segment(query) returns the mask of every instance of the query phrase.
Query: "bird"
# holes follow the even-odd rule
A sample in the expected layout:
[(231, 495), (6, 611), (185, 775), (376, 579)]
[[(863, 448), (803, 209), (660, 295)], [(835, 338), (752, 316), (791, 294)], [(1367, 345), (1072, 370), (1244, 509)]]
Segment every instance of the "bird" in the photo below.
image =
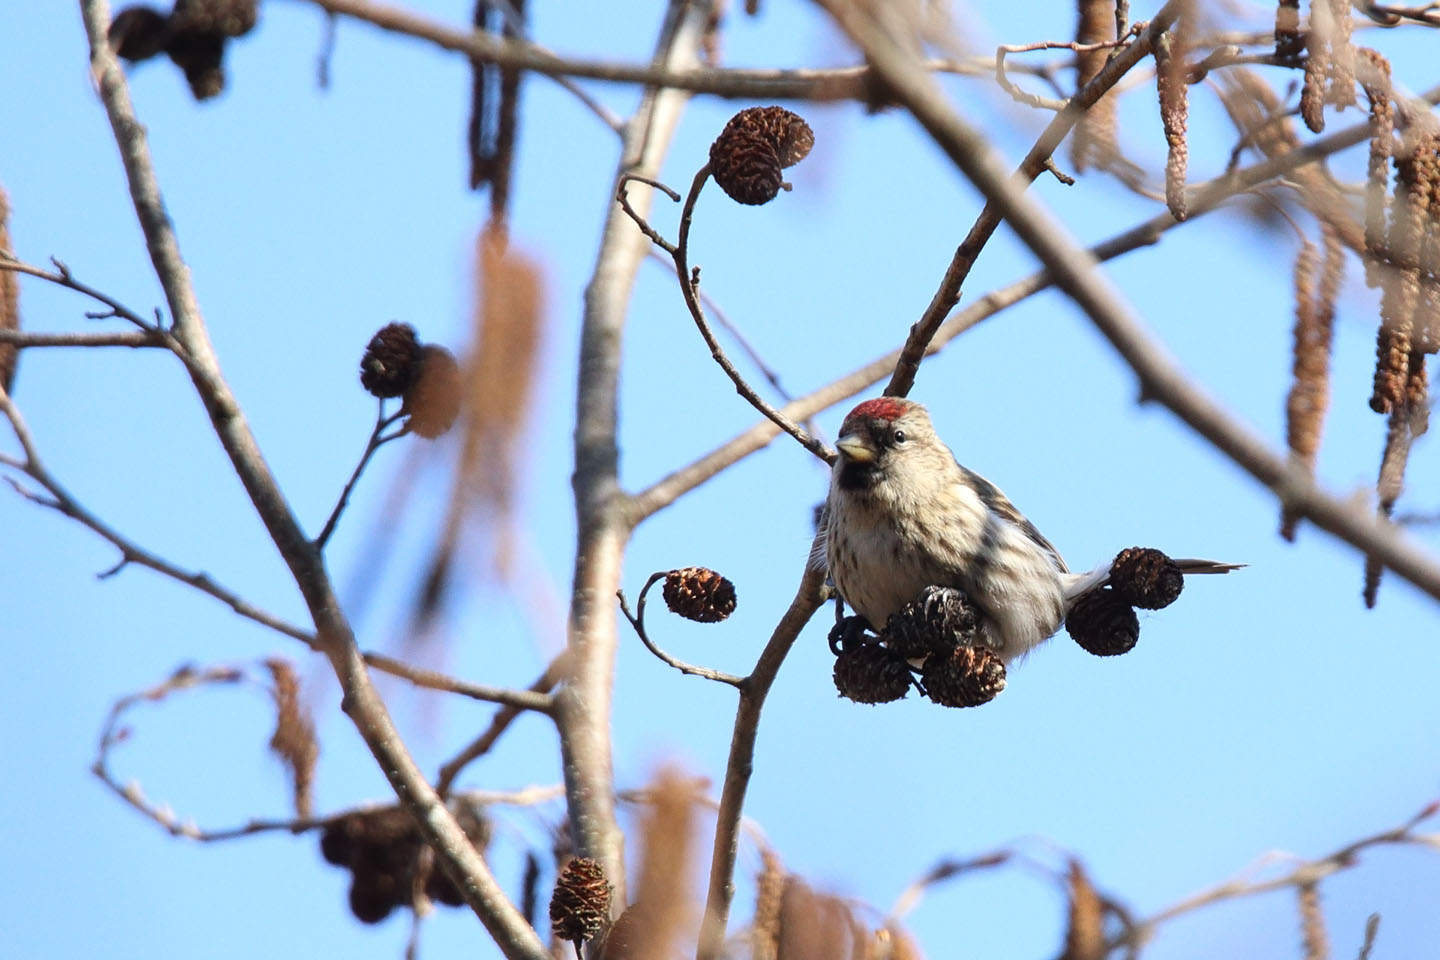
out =
[[(979, 640), (1008, 663), (1030, 651), (1058, 631), (1078, 599), (1108, 583), (1109, 564), (1079, 574), (1070, 571), (1058, 550), (1014, 505), (995, 484), (962, 465), (937, 435), (924, 405), (907, 399), (885, 396), (860, 403), (844, 418), (811, 562), (826, 567), (840, 598), (876, 630), (929, 587), (959, 588), (980, 613)], [(1185, 574), (1225, 573), (1244, 565), (1194, 559), (1174, 561)]]

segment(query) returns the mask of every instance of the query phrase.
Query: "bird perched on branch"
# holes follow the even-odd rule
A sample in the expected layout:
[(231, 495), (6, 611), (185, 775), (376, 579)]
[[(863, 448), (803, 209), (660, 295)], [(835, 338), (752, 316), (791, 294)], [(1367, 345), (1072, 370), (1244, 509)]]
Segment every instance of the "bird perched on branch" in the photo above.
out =
[[(1055, 634), (1079, 597), (1107, 584), (1110, 565), (1084, 573), (1071, 573), (1057, 550), (994, 484), (960, 464), (936, 434), (924, 406), (905, 399), (886, 397), (863, 402), (846, 415), (836, 444), (838, 451), (813, 562), (825, 564), (842, 599), (879, 631), (891, 616), (931, 586), (958, 588), (981, 613), (980, 640), (1008, 662)], [(1241, 565), (1189, 559), (1173, 561), (1184, 574), (1226, 573)]]

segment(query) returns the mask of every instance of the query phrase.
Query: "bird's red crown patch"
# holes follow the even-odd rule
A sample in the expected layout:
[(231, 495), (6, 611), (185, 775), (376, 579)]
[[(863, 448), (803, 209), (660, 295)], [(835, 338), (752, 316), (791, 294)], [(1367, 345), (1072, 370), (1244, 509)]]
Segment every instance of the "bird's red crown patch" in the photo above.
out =
[(904, 399), (892, 397), (880, 397), (863, 402), (855, 407), (846, 417), (846, 422), (859, 418), (873, 418), (888, 422), (897, 419), (910, 411), (913, 407), (912, 403)]

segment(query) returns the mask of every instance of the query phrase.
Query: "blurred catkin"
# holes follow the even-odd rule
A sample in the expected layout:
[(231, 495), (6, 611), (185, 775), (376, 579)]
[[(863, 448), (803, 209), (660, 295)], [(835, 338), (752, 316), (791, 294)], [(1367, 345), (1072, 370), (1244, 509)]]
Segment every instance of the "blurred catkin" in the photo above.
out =
[[(1116, 121), (1116, 99), (1108, 92), (1089, 109), (1076, 125), (1071, 142), (1070, 160), (1077, 173), (1092, 165), (1104, 169), (1118, 156)], [(1105, 0), (1077, 0), (1076, 43), (1086, 45), (1116, 40), (1114, 4)], [(1103, 68), (1111, 51), (1107, 49), (1076, 52), (1076, 89), (1084, 88)]]
[(1276, 11), (1274, 33), (1276, 58), (1297, 57), (1304, 49), (1304, 36), (1299, 27), (1300, 21), (1300, 0), (1279, 0)]
[(276, 709), (276, 723), (269, 747), (286, 765), (291, 775), (294, 812), (299, 818), (309, 818), (312, 814), (312, 790), (319, 749), (312, 718), (302, 704), (299, 680), (292, 665), (282, 658), (270, 658), (264, 662), (272, 677), (272, 694)]
[(1161, 35), (1157, 40), (1154, 50), (1157, 74), (1157, 87), (1161, 119), (1167, 146), (1166, 181), (1166, 200), (1171, 213), (1177, 221), (1183, 221), (1187, 215), (1185, 188), (1188, 163), (1188, 146), (1186, 138), (1188, 113), (1188, 86), (1186, 81), (1185, 52), (1179, 38), (1179, 29)]
[[(0, 270), (0, 330), (20, 330), (20, 323), (18, 274), (10, 270)], [(18, 346), (0, 343), (0, 389), (9, 394), (12, 389), (19, 356)], [(7, 255), (14, 255), (9, 228), (9, 200), (4, 188), (0, 185), (0, 251)]]
[[(1383, 520), (1392, 516), (1394, 505), (1403, 491), (1404, 478), (1412, 441), (1410, 418), (1402, 407), (1396, 407), (1389, 415), (1385, 445), (1380, 468), (1377, 489), (1379, 498), (1378, 513)], [(1363, 596), (1366, 607), (1375, 607), (1384, 567), (1374, 555), (1366, 555)]]
[(1078, 861), (1072, 860), (1067, 878), (1068, 910), (1065, 948), (1060, 960), (1102, 960), (1107, 954), (1104, 931), (1104, 914), (1102, 902)]
[[(1287, 442), (1293, 460), (1313, 474), (1329, 399), (1329, 376), (1335, 301), (1343, 277), (1344, 251), (1336, 231), (1322, 226), (1324, 242), (1324, 267), (1320, 268), (1320, 252), (1307, 240), (1297, 255), (1294, 272), (1295, 319), (1293, 333), (1292, 385), (1286, 402)], [(1281, 535), (1293, 542), (1298, 517), (1290, 510), (1282, 510)]]
[(1303, 884), (1298, 888), (1298, 906), (1301, 922), (1302, 944), (1305, 960), (1327, 960), (1330, 956), (1329, 944), (1319, 894), (1318, 884), (1312, 882)]
[(1328, 2), (1332, 29), (1330, 41), (1331, 51), (1327, 100), (1329, 104), (1341, 109), (1356, 104), (1356, 50), (1352, 42), (1353, 20), (1351, 10), (1351, 0), (1313, 0), (1317, 3)]
[(1359, 77), (1368, 100), (1372, 134), (1370, 142), (1365, 193), (1365, 264), (1367, 285), (1374, 288), (1382, 285), (1386, 219), (1388, 208), (1388, 169), (1394, 146), (1395, 107), (1391, 97), (1390, 62), (1374, 49), (1362, 48), (1358, 53)]
[(778, 856), (769, 849), (762, 851), (762, 866), (756, 881), (755, 905), (751, 928), (751, 960), (777, 960), (779, 941), (781, 906), (787, 875)]
[(1411, 373), (1410, 359), (1426, 339), (1423, 327), (1416, 337), (1416, 320), (1423, 303), (1420, 252), (1427, 233), (1431, 232), (1432, 206), (1440, 173), (1440, 136), (1430, 134), (1416, 138), (1396, 155), (1395, 191), (1388, 237), (1389, 268), (1382, 283), (1381, 323), (1377, 339), (1377, 360), (1371, 406), (1376, 412), (1387, 413), (1406, 403)]
[(1334, 33), (1333, 20), (1328, 0), (1311, 0), (1309, 29), (1306, 34), (1306, 56), (1300, 104), (1300, 113), (1308, 128), (1316, 134), (1324, 130), (1323, 110), (1327, 96), (1327, 83), (1331, 59), (1331, 39)]

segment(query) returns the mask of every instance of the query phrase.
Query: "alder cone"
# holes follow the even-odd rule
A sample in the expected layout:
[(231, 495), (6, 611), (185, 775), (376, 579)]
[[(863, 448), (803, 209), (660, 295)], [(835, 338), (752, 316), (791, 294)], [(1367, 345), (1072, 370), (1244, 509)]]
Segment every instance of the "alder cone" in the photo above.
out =
[(677, 615), (696, 622), (709, 623), (722, 621), (730, 616), (736, 607), (737, 601), (733, 583), (717, 572), (703, 567), (687, 567), (668, 571), (661, 593), (669, 610)]
[(1110, 568), (1110, 586), (1121, 599), (1133, 607), (1151, 610), (1164, 608), (1174, 602), (1183, 590), (1184, 574), (1178, 565), (1161, 551), (1151, 548), (1132, 547), (1122, 551), (1117, 555)]
[(911, 683), (911, 675), (907, 663), (897, 654), (875, 643), (866, 643), (846, 648), (837, 655), (833, 670), (833, 679), (839, 695), (858, 703), (874, 704), (892, 702), (906, 696)]
[(1113, 656), (1123, 654), (1132, 649), (1138, 641), (1139, 625), (1134, 609), (1109, 587), (1092, 591), (1078, 599), (1067, 616), (1065, 624), (1066, 630), (1079, 646), (1095, 656)]
[(598, 860), (587, 857), (576, 857), (568, 862), (558, 877), (549, 910), (550, 919), (557, 937), (579, 944), (592, 939), (603, 927), (608, 918), (611, 886), (606, 879), (603, 867)]
[(1000, 657), (986, 646), (961, 646), (944, 656), (932, 656), (927, 662), (922, 673), (922, 680), (928, 697), (934, 702), (947, 707), (961, 708), (979, 706), (995, 698), (1006, 686), (1006, 669)]

